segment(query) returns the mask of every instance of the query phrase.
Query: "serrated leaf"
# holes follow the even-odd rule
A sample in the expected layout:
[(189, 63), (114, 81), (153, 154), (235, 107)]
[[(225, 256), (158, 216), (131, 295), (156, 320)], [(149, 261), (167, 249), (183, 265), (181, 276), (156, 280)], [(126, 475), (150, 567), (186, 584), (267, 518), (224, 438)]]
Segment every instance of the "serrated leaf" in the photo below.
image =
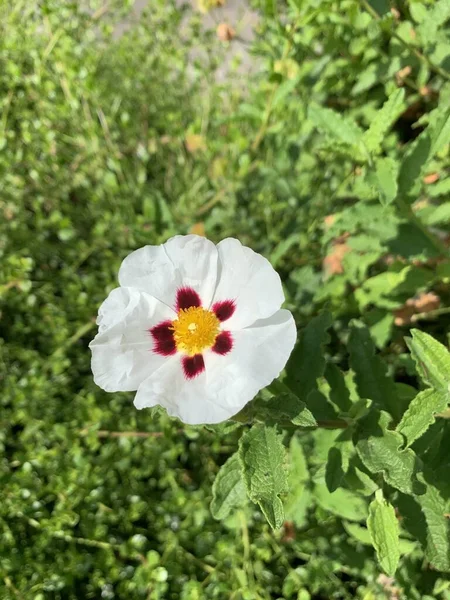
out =
[(363, 521), (367, 516), (367, 507), (365, 499), (358, 495), (350, 491), (343, 488), (338, 489), (332, 493), (330, 493), (325, 483), (317, 483), (314, 487), (314, 495), (318, 503), (323, 509), (343, 518), (353, 521)]
[(315, 103), (310, 103), (308, 111), (308, 118), (317, 128), (331, 137), (335, 138), (344, 143), (353, 146), (359, 146), (363, 139), (363, 133), (355, 121), (347, 117), (344, 117), (339, 113), (331, 109), (323, 107)]
[(372, 473), (381, 473), (386, 483), (407, 494), (420, 494), (424, 492), (424, 487), (417, 479), (417, 474), (422, 466), (412, 449), (399, 450), (403, 444), (403, 438), (399, 433), (388, 429), (390, 418), (387, 413), (377, 414), (373, 411), (358, 422), (358, 428), (355, 435), (356, 449), (359, 456), (366, 468)]
[(311, 320), (300, 335), (300, 339), (289, 360), (287, 367), (287, 374), (286, 383), (305, 404), (309, 394), (313, 389), (317, 389), (317, 379), (322, 376), (325, 368), (325, 360), (322, 349), (322, 345), (326, 343), (328, 339), (327, 329), (332, 325), (332, 318), (330, 312), (324, 312)]
[(416, 439), (423, 435), (428, 428), (435, 420), (435, 414), (441, 412), (447, 408), (448, 401), (448, 397), (438, 390), (428, 389), (417, 394), (408, 407), (396, 429), (396, 431), (402, 434), (406, 439), (406, 447), (410, 446)]
[(242, 474), (242, 470), (238, 455), (236, 452), (224, 463), (218, 472), (212, 487), (213, 498), (210, 506), (213, 517), (219, 520), (225, 519), (233, 509), (242, 506), (246, 503), (246, 490)]
[(450, 353), (443, 345), (428, 334), (416, 329), (411, 330), (412, 340), (406, 339), (407, 344), (416, 363), (421, 378), (430, 386), (438, 390), (447, 397), (450, 395)]
[(445, 515), (446, 511), (446, 502), (439, 490), (432, 483), (432, 475), (427, 475), (430, 481), (426, 481), (421, 474), (422, 481), (426, 484), (426, 490), (424, 494), (416, 497), (425, 517), (427, 528), (425, 553), (427, 558), (436, 569), (448, 572), (450, 569), (450, 524), (448, 519)]
[(372, 121), (369, 128), (364, 135), (364, 144), (369, 152), (379, 153), (382, 143), (386, 134), (401, 113), (404, 107), (404, 89), (401, 88), (394, 91), (389, 97), (375, 116)]
[(375, 347), (371, 339), (367, 328), (358, 322), (353, 321), (348, 346), (350, 354), (350, 363), (352, 368), (355, 373), (355, 380), (360, 398), (367, 398), (373, 401), (378, 408), (386, 410), (397, 420), (400, 416), (400, 405), (398, 401), (396, 389), (394, 381), (388, 376), (386, 367), (378, 356), (375, 355)]
[(278, 435), (275, 428), (259, 424), (254, 426), (245, 434), (241, 438), (239, 444), (239, 455), (247, 491), (251, 500), (258, 504), (272, 527), (277, 528), (282, 525), (284, 518), (283, 506), (279, 495), (288, 491), (285, 460), (285, 449), (281, 441), (282, 437)]
[(367, 521), (367, 527), (381, 567), (390, 576), (394, 576), (397, 568), (400, 557), (399, 538), (399, 527), (393, 506), (378, 494), (369, 507), (369, 515)]
[(404, 526), (408, 532), (418, 539), (424, 550), (426, 557), (435, 569), (450, 572), (450, 523), (446, 515), (446, 503), (442, 494), (433, 483), (433, 474), (427, 471), (426, 476), (423, 480), (426, 484), (426, 489), (424, 494), (412, 497), (403, 494), (399, 494), (397, 502)]
[(384, 157), (376, 160), (375, 167), (375, 180), (380, 199), (381, 204), (385, 206), (392, 203), (396, 198), (398, 190), (397, 180), (398, 174), (398, 164), (392, 157)]

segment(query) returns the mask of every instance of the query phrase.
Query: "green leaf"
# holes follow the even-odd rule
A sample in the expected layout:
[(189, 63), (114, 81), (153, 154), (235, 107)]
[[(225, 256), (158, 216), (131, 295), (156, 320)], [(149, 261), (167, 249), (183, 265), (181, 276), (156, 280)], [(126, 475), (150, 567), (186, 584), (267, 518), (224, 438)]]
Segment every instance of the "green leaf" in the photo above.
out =
[(277, 391), (280, 390), (288, 390), (287, 386), (277, 381), (269, 387), (269, 391), (272, 391), (276, 394), (268, 400), (257, 399), (254, 403), (254, 409), (259, 418), (269, 424), (275, 425), (284, 419), (288, 419), (298, 426), (305, 427), (316, 427), (317, 423), (314, 417), (303, 402), (296, 395), (289, 391)]
[(347, 387), (343, 373), (339, 369), (334, 363), (328, 363), (326, 367), (324, 375), (330, 387), (330, 399), (342, 412), (346, 412), (351, 409), (352, 403), (350, 396), (350, 392)]
[(285, 466), (285, 449), (281, 441), (282, 437), (277, 434), (275, 427), (269, 427), (259, 424), (254, 426), (245, 434), (241, 438), (239, 444), (239, 455), (243, 471), (247, 492), (251, 500), (259, 505), (272, 528), (277, 528), (282, 525), (284, 518), (283, 506), (279, 495), (288, 491), (288, 487)]
[(369, 508), (369, 515), (367, 521), (367, 527), (381, 567), (390, 576), (394, 576), (397, 568), (400, 557), (399, 538), (399, 527), (393, 506), (384, 499), (381, 495), (377, 493)]
[(372, 546), (372, 540), (369, 532), (367, 528), (355, 523), (343, 521), (343, 526), (347, 533), (357, 541), (363, 544)]
[(433, 156), (442, 150), (446, 146), (450, 143), (450, 110), (448, 110), (446, 114), (442, 115), (442, 116), (437, 123), (434, 129), (431, 141), (431, 155)]
[(295, 435), (291, 438), (289, 450), (289, 482), (295, 485), (309, 480), (309, 476), (308, 468), (302, 445), (299, 438)]
[(450, 111), (448, 104), (444, 98), (438, 107), (430, 116), (430, 122), (428, 126), (412, 144), (406, 154), (401, 165), (398, 182), (400, 194), (406, 196), (411, 192), (416, 182), (421, 178), (424, 166), (439, 152), (450, 142)]
[[(437, 206), (430, 207), (431, 210), (425, 216), (419, 215), (424, 223), (430, 226), (433, 226), (441, 224), (450, 222), (450, 202), (446, 202)], [(445, 182), (450, 184), (450, 178)]]
[(446, 502), (442, 495), (432, 481), (433, 476), (429, 473), (426, 481), (421, 474), (421, 478), (426, 484), (426, 490), (424, 494), (415, 497), (424, 515), (427, 527), (425, 553), (427, 558), (436, 569), (448, 572), (450, 569), (450, 524), (446, 515)]
[(428, 484), (425, 494), (413, 497), (408, 495), (399, 494), (397, 503), (402, 519), (402, 524), (409, 533), (418, 539), (424, 550), (427, 558), (434, 568), (444, 571), (450, 571), (450, 524), (445, 515), (445, 501), (435, 486)]
[(330, 493), (325, 483), (317, 483), (314, 487), (314, 495), (318, 503), (323, 509), (343, 518), (353, 521), (363, 521), (367, 516), (367, 505), (365, 499), (358, 495), (341, 487), (335, 491)]
[[(344, 530), (356, 541), (365, 545), (373, 546), (372, 539), (370, 534), (367, 528), (362, 526), (357, 523), (343, 521)], [(399, 547), (400, 555), (407, 555), (414, 551), (417, 547), (417, 542), (407, 539), (399, 538)]]
[(392, 157), (384, 157), (376, 160), (375, 167), (375, 181), (380, 198), (381, 204), (385, 206), (392, 203), (396, 199), (398, 188), (397, 182), (398, 172), (398, 164)]
[(396, 429), (396, 431), (402, 434), (406, 439), (406, 447), (410, 446), (416, 439), (423, 435), (430, 425), (435, 422), (435, 414), (445, 410), (448, 403), (448, 396), (437, 390), (431, 389), (427, 389), (417, 394), (408, 407)]
[(407, 344), (416, 363), (421, 378), (430, 386), (441, 392), (448, 399), (450, 392), (450, 353), (443, 345), (428, 334), (416, 329), (411, 330), (412, 339), (406, 339)]
[(348, 488), (364, 496), (372, 496), (378, 488), (378, 484), (365, 472), (356, 466), (359, 461), (359, 457), (358, 460), (352, 459), (349, 470), (345, 476), (345, 483)]
[(311, 320), (300, 335), (300, 339), (289, 360), (287, 367), (287, 374), (286, 383), (297, 395), (305, 403), (308, 396), (313, 389), (317, 389), (317, 379), (322, 376), (325, 368), (325, 359), (323, 355), (322, 347), (328, 340), (327, 329), (332, 325), (332, 318), (330, 312), (324, 312)]
[(355, 380), (360, 398), (367, 398), (373, 401), (375, 405), (381, 409), (387, 410), (397, 420), (400, 416), (400, 405), (398, 401), (396, 389), (394, 381), (388, 376), (386, 368), (384, 364), (379, 357), (375, 355), (375, 347), (371, 339), (367, 328), (357, 321), (353, 321), (348, 346), (350, 354), (350, 360), (351, 366), (355, 374)]
[(244, 505), (247, 499), (246, 494), (246, 490), (242, 474), (241, 464), (239, 460), (238, 453), (235, 453), (224, 463), (218, 472), (212, 487), (213, 498), (211, 504), (211, 511), (214, 518), (220, 520), (225, 519), (233, 509)]
[(309, 476), (308, 469), (301, 442), (297, 436), (293, 436), (290, 443), (289, 456), (289, 465), (288, 476), (289, 492), (284, 503), (286, 520), (292, 521), (299, 527), (305, 526), (307, 511), (310, 504), (310, 492), (306, 486)]
[(435, 3), (433, 7), (424, 13), (419, 26), (418, 31), (421, 40), (424, 45), (427, 46), (435, 43), (438, 32), (438, 28), (446, 22), (450, 17), (450, 5), (448, 0), (440, 0)]
[(404, 97), (405, 93), (403, 87), (394, 91), (389, 97), (375, 116), (372, 121), (369, 128), (364, 134), (363, 139), (368, 152), (379, 153), (386, 134), (401, 113), (404, 107)]
[(355, 436), (356, 450), (365, 467), (372, 473), (381, 473), (386, 483), (407, 494), (420, 494), (424, 492), (424, 487), (417, 479), (417, 473), (421, 470), (422, 466), (412, 449), (399, 450), (403, 444), (403, 437), (397, 432), (388, 429), (390, 419), (388, 413), (377, 413), (373, 411), (358, 422), (358, 426)]
[(334, 492), (340, 485), (348, 470), (350, 457), (354, 454), (354, 448), (351, 429), (347, 429), (340, 433), (334, 444), (329, 450), (327, 460), (325, 475), (325, 480), (329, 491)]
[(325, 478), (326, 483), (328, 490), (332, 493), (338, 489), (345, 474), (342, 465), (342, 456), (341, 452), (339, 448), (333, 446), (329, 451), (328, 456), (326, 467)]
[(421, 176), (423, 168), (429, 158), (431, 147), (431, 141), (429, 133), (426, 129), (410, 146), (401, 164), (398, 180), (398, 186), (399, 192), (402, 196), (406, 196), (410, 193), (414, 186)]
[(326, 420), (331, 420), (337, 418), (336, 412), (334, 408), (325, 395), (319, 390), (313, 389), (308, 395), (307, 399), (306, 404), (311, 411), (317, 419)]
[(344, 143), (353, 146), (359, 146), (363, 140), (363, 133), (355, 121), (338, 113), (331, 109), (323, 107), (315, 103), (310, 103), (308, 111), (308, 117), (314, 126), (331, 137), (335, 138)]

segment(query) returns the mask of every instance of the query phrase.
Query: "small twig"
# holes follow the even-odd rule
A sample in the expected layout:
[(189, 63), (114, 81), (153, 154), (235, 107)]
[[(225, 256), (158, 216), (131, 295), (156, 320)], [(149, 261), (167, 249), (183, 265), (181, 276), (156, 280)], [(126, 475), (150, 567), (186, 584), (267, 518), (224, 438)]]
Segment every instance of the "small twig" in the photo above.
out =
[(207, 202), (196, 211), (196, 216), (200, 216), (207, 212), (214, 206), (220, 202), (226, 194), (228, 190), (224, 188), (220, 189), (218, 193), (214, 195), (212, 199)]
[(444, 308), (439, 308), (431, 311), (419, 313), (417, 313), (411, 316), (411, 321), (414, 322), (425, 319), (432, 319), (436, 317), (438, 317), (444, 314), (449, 314), (450, 312), (450, 308), (448, 307), (442, 307)]
[(65, 350), (74, 344), (82, 337), (94, 327), (96, 323), (96, 319), (92, 318), (91, 320), (83, 325), (70, 337), (58, 348), (52, 353), (51, 358)]
[(102, 17), (105, 13), (109, 11), (110, 7), (108, 2), (98, 9), (93, 13), (92, 18), (93, 20), (97, 20)]
[[(96, 548), (106, 550), (111, 550), (117, 552), (121, 552), (123, 547), (119, 544), (79, 537), (76, 537), (63, 532), (64, 531), (54, 531), (47, 534), (54, 538), (63, 540), (69, 543), (74, 543), (83, 546)], [(30, 526), (36, 529), (42, 529), (41, 523), (35, 519), (24, 517)], [(126, 555), (127, 559), (135, 560), (146, 563), (146, 558), (137, 552), (135, 555)]]

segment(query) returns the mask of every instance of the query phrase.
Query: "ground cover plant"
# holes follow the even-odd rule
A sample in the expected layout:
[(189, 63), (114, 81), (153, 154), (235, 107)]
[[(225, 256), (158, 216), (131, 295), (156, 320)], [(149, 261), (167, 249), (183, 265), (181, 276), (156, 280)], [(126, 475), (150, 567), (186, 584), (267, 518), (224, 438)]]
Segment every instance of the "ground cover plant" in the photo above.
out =
[[(214, 76), (234, 44), (201, 29), (198, 12), (159, 0), (136, 22), (130, 14), (131, 2), (46, 2), (3, 2), (0, 6), (0, 376), (2, 384), (0, 422), (0, 596), (6, 599), (138, 598), (195, 600), (199, 599), (450, 598), (448, 398), (450, 367), (448, 347), (450, 279), (449, 238), (450, 47), (448, 2), (282, 1), (254, 2), (260, 18), (254, 41), (248, 46), (257, 66), (244, 89), (233, 69), (222, 83)], [(130, 393), (105, 393), (93, 383), (88, 345), (95, 333), (97, 308), (114, 287), (121, 260), (137, 248), (186, 233), (205, 235), (216, 243), (230, 235), (268, 258), (282, 278), (287, 307), (293, 314), (300, 334), (284, 374), (243, 409), (233, 422), (190, 428), (157, 409), (135, 410)], [(119, 36), (116, 25), (126, 19), (129, 27)]]

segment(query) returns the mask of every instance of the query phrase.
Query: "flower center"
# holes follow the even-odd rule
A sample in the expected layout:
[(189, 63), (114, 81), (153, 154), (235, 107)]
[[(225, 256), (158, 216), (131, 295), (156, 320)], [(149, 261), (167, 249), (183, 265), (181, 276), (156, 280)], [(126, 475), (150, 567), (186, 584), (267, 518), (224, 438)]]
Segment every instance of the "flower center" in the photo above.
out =
[(180, 309), (178, 313), (178, 318), (172, 322), (171, 328), (174, 333), (174, 338), (177, 350), (191, 356), (199, 354), (204, 350), (213, 346), (220, 331), (220, 322), (214, 313), (201, 307), (191, 307), (186, 309)]

